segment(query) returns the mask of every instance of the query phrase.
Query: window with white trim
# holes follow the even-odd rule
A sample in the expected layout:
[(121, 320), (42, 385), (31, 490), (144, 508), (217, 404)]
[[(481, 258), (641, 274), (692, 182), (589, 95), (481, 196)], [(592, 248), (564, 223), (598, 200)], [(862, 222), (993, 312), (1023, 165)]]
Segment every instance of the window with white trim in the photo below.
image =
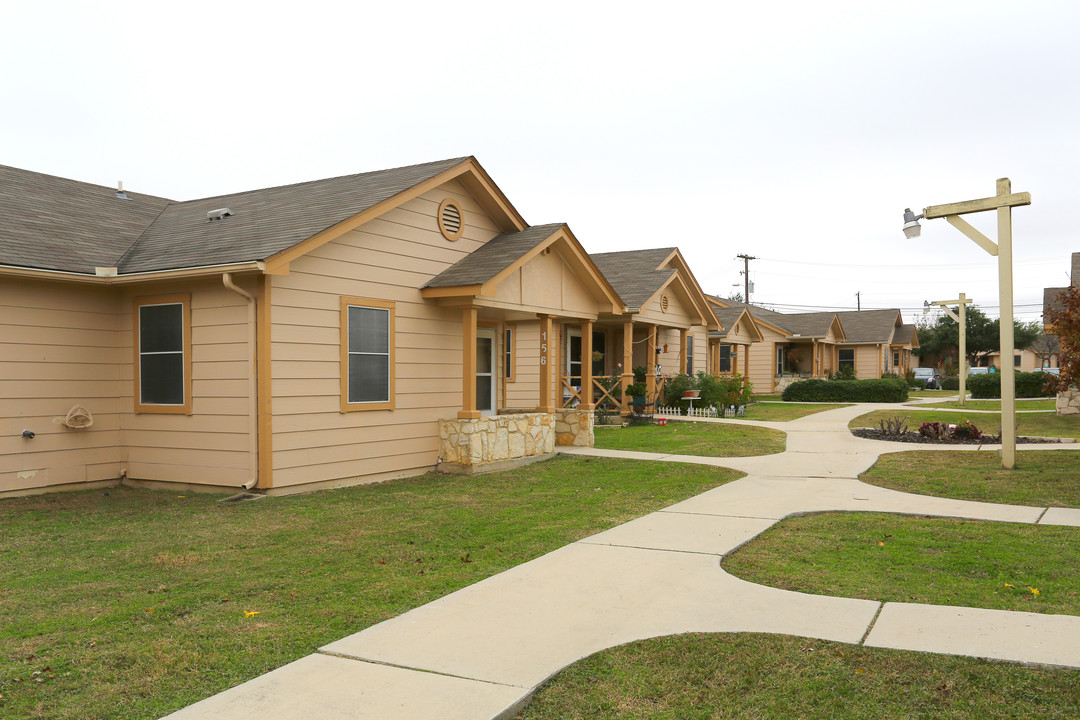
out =
[(385, 409), (394, 409), (394, 303), (358, 298), (342, 298), (342, 411)]

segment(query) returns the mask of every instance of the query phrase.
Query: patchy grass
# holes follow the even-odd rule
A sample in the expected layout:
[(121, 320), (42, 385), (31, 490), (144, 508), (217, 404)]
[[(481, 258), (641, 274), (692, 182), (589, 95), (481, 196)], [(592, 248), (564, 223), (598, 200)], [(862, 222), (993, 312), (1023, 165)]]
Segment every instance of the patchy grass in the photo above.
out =
[[(968, 399), (964, 406), (956, 401), (919, 405), (920, 408), (947, 408), (967, 410), (1001, 411), (1001, 401), (996, 399), (990, 400), (980, 400)], [(1056, 411), (1056, 398), (1042, 398), (1040, 399), (1020, 399), (1016, 401), (1016, 410), (1033, 410)]]
[[(876, 427), (881, 419), (897, 417), (907, 417), (909, 429), (917, 431), (921, 423), (934, 421), (954, 424), (965, 418), (971, 421), (984, 433), (998, 434), (1001, 423), (1001, 413), (972, 413), (968, 415), (951, 411), (917, 410), (906, 408), (902, 410), (881, 410), (862, 415), (852, 420), (849, 424), (850, 428), (869, 427)], [(1047, 413), (1028, 413), (1016, 415), (1020, 435), (1044, 437), (1065, 437), (1080, 438), (1080, 415), (1063, 416)]]
[(620, 429), (598, 429), (595, 433), (595, 447), (605, 449), (628, 450), (646, 452), (717, 457), (740, 457), (772, 454), (785, 451), (786, 436), (782, 431), (738, 424), (679, 421), (671, 421), (666, 426), (650, 425), (633, 425)]
[(3, 569), (3, 591), (0, 595), (0, 717), (60, 720), (156, 718), (313, 652), (316, 648), (576, 540), (684, 499), (740, 476), (734, 471), (698, 466), (590, 458), (561, 457), (512, 471), (471, 477), (434, 475), (311, 494), (223, 504), (213, 495), (118, 488), (0, 500), (0, 565)]
[(723, 560), (725, 570), (747, 581), (799, 592), (891, 602), (923, 603), (1045, 613), (1080, 615), (1080, 569), (1075, 560), (1080, 553), (1080, 528), (907, 517), (885, 513), (830, 513), (785, 519)]
[(796, 419), (817, 413), (849, 406), (851, 404), (810, 404), (788, 403), (759, 403), (751, 405), (746, 408), (746, 420), (775, 421), (782, 422)]
[(909, 397), (914, 399), (921, 398), (941, 397), (958, 396), (958, 390), (915, 390), (909, 389)]
[(1080, 717), (1080, 670), (1033, 668), (1011, 663), (856, 646), (812, 639), (746, 633), (709, 635), (693, 634), (645, 640), (596, 653), (561, 672), (540, 689), (530, 706), (518, 717), (524, 720), (714, 720), (752, 718), (830, 718), (842, 720), (933, 718), (943, 720), (1034, 718), (1041, 720), (1062, 720)]
[(883, 454), (874, 466), (859, 476), (864, 482), (891, 489), (920, 494), (967, 500), (1023, 505), (1063, 507), (1080, 507), (1080, 452), (1073, 450), (1049, 451), (1018, 451), (1015, 470), (1003, 470), (996, 452), (924, 451)]

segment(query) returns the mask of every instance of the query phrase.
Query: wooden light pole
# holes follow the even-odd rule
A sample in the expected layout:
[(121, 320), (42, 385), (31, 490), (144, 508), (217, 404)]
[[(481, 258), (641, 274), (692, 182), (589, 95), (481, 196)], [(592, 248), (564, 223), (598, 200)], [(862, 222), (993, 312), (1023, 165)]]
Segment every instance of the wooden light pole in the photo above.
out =
[[(958, 300), (940, 301), (931, 301), (929, 305), (935, 305), (940, 307), (953, 319), (959, 323), (959, 366), (958, 370), (959, 380), (959, 402), (961, 406), (965, 406), (967, 368), (966, 355), (966, 305), (973, 302), (960, 292)], [(949, 306), (959, 304), (959, 315), (953, 312)]]
[[(998, 257), (1000, 308), (1000, 352), (1003, 360), (1012, 358), (1014, 352), (1012, 258), (1012, 232), (1011, 207), (1031, 205), (1030, 192), (1012, 193), (1009, 178), (997, 179), (995, 196), (962, 202), (926, 207), (920, 217), (930, 219), (942, 217), (991, 255)], [(1016, 452), (1015, 392), (1015, 371), (1010, 366), (1001, 372), (1001, 399), (1002, 403), (1001, 434), (1002, 447), (1001, 456), (1003, 469), (1014, 469)], [(959, 216), (996, 209), (998, 224), (998, 240), (996, 244)], [(917, 218), (908, 211), (905, 215), (905, 235), (918, 238)]]

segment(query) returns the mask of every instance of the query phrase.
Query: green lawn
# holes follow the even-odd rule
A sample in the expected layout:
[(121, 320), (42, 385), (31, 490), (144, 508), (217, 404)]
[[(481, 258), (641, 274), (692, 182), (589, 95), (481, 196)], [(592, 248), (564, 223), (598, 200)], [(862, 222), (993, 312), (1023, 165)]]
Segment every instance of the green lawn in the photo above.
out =
[(518, 717), (524, 720), (688, 720), (828, 718), (838, 720), (1001, 720), (1019, 718), (1070, 720), (1080, 717), (1080, 670), (1049, 669), (951, 656), (871, 648), (803, 638), (745, 633), (664, 637), (633, 643), (598, 653), (564, 670), (540, 689), (530, 706)]
[(747, 407), (745, 419), (750, 420), (775, 421), (782, 422), (796, 419), (817, 413), (849, 406), (851, 404), (811, 404), (789, 403), (775, 403), (769, 402), (753, 404)]
[(727, 482), (739, 473), (701, 466), (562, 457), (516, 470), (471, 477), (434, 475), (319, 493), (222, 504), (215, 495), (120, 488), (0, 500), (0, 566), (4, 571), (0, 597), (0, 718), (154, 719), (310, 653), (325, 644), (567, 544)]
[(864, 482), (900, 491), (959, 499), (1035, 506), (1080, 507), (1080, 450), (1064, 450), (1057, 451), (1018, 451), (1015, 470), (1003, 470), (997, 454), (993, 452), (937, 451), (920, 451), (883, 454), (874, 466), (860, 476)]
[[(1001, 410), (1001, 401), (996, 399), (990, 400), (979, 400), (967, 399), (965, 405), (961, 405), (958, 401), (953, 401), (921, 405), (920, 408), (947, 408), (977, 410)], [(1041, 399), (1018, 399), (1015, 406), (1017, 410), (1037, 410), (1056, 411), (1056, 398), (1043, 398)]]
[(625, 450), (670, 454), (694, 455), (716, 457), (739, 457), (763, 455), (783, 452), (786, 445), (786, 435), (779, 430), (734, 424), (681, 421), (671, 421), (665, 426), (646, 424), (634, 425), (624, 428), (597, 428), (595, 434), (595, 448)]
[[(879, 420), (886, 418), (905, 417), (910, 430), (917, 430), (921, 423), (934, 421), (954, 424), (965, 418), (974, 423), (981, 431), (991, 434), (998, 434), (1000, 427), (1000, 413), (973, 413), (968, 417), (962, 413), (904, 408), (900, 410), (881, 410), (862, 415), (849, 422), (849, 427), (877, 427)], [(1047, 437), (1065, 437), (1080, 438), (1080, 416), (1059, 416), (1048, 413), (1033, 413), (1016, 415), (1020, 435)]]
[(922, 398), (939, 397), (958, 396), (958, 390), (909, 390), (909, 397), (914, 398)]
[(747, 581), (799, 592), (891, 602), (923, 603), (1058, 614), (1080, 615), (1080, 528), (909, 517), (876, 513), (830, 513), (785, 519), (723, 560), (725, 570)]

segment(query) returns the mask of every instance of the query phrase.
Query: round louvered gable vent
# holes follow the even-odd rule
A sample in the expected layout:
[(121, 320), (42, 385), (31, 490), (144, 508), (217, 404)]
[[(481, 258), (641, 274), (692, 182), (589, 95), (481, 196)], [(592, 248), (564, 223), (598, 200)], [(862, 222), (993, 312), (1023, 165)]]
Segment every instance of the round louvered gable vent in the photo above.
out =
[(455, 241), (461, 237), (464, 227), (463, 213), (458, 205), (448, 197), (440, 204), (438, 212), (438, 224), (441, 232), (448, 240)]

